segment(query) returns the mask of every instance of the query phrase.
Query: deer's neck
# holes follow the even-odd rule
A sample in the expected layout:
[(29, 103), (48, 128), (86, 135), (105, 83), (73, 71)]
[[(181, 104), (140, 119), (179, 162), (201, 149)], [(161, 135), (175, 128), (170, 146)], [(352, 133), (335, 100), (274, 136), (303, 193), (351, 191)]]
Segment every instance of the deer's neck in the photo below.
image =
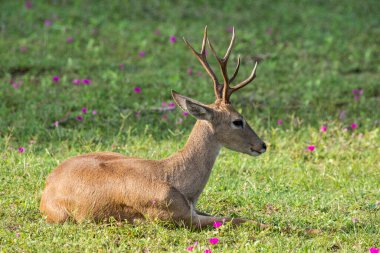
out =
[(193, 129), (184, 148), (167, 159), (168, 165), (167, 169), (166, 180), (184, 194), (191, 202), (196, 202), (199, 196), (203, 190), (209, 178), (212, 168), (221, 148), (221, 146), (216, 139), (212, 127), (208, 122), (198, 120)]

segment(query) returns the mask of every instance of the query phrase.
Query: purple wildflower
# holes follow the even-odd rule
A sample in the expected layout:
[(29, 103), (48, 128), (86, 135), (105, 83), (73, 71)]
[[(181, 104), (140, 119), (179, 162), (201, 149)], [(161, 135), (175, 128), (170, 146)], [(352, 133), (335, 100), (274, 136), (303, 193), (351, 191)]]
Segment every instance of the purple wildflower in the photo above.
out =
[(48, 19), (47, 18), (44, 22), (44, 24), (47, 28), (48, 27), (52, 25), (52, 21)]
[(161, 33), (160, 29), (157, 28), (154, 32), (156, 36), (157, 34), (157, 36), (161, 35)]
[(215, 237), (214, 238), (210, 238), (209, 240), (210, 244), (212, 244), (213, 245), (218, 243), (219, 241), (219, 239)]
[(177, 40), (175, 36), (173, 35), (171, 36), (170, 37), (170, 43), (172, 44), (176, 43)]
[(220, 228), (218, 227), (222, 226), (223, 223), (218, 221), (216, 222), (214, 222), (213, 225), (214, 228)]
[(67, 43), (72, 43), (73, 41), (73, 37), (69, 37), (66, 39)]
[(59, 82), (60, 79), (59, 76), (55, 76), (51, 79), (55, 82)]
[(28, 51), (28, 47), (24, 46), (21, 46), (19, 50), (20, 50), (20, 52), (24, 53)]
[(176, 106), (174, 102), (170, 102), (168, 105), (169, 108), (174, 108)]
[(135, 86), (137, 87), (134, 87), (133, 91), (136, 93), (141, 93), (142, 90), (141, 87)]
[(145, 52), (144, 51), (140, 51), (139, 54), (140, 57), (145, 57)]
[(25, 1), (25, 8), (27, 9), (31, 9), (32, 7), (32, 2), (30, 0), (26, 0), (28, 1)]
[(183, 118), (179, 118), (176, 122), (176, 124), (181, 124), (183, 122)]
[(75, 79), (71, 82), (75, 85), (80, 85), (81, 81), (80, 79)]
[(232, 33), (233, 32), (233, 28), (234, 27), (230, 26), (226, 28), (226, 30), (228, 33)]
[(79, 121), (83, 121), (84, 120), (83, 116), (80, 116), (80, 115), (76, 117), (76, 120)]
[(82, 113), (86, 114), (87, 113), (87, 109), (88, 108), (84, 107), (81, 109)]
[(19, 147), (18, 150), (19, 153), (21, 153), (25, 152), (25, 148), (23, 147)]
[(92, 82), (91, 81), (90, 79), (83, 79), (82, 82), (83, 84), (88, 85)]
[(322, 125), (320, 129), (321, 132), (326, 132), (327, 130), (327, 125)]
[(96, 110), (92, 110), (92, 115), (96, 115), (97, 113), (97, 111)]

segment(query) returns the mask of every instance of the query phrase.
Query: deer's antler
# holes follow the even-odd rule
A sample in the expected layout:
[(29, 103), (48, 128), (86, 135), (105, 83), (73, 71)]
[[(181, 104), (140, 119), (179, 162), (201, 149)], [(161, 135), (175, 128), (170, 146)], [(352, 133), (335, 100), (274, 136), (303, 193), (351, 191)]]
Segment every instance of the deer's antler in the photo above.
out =
[[(256, 75), (256, 70), (258, 63), (255, 59), (255, 64), (251, 74), (247, 79), (240, 83), (232, 87), (230, 85), (236, 77), (238, 73), (240, 65), (240, 55), (238, 58), (238, 62), (234, 72), (231, 78), (228, 77), (227, 65), (235, 40), (235, 31), (233, 27), (231, 42), (229, 46), (224, 57), (222, 58), (218, 57), (210, 41), (207, 37), (207, 25), (204, 31), (204, 35), (202, 45), (201, 52), (199, 53), (195, 50), (185, 38), (183, 38), (186, 44), (192, 51), (196, 56), (212, 79), (214, 84), (214, 88), (215, 94), (217, 99), (222, 99), (223, 103), (230, 104), (230, 97), (233, 92), (242, 88), (255, 79)], [(211, 68), (207, 61), (205, 48), (206, 40), (208, 40), (208, 43), (211, 50), (219, 64), (223, 77), (223, 84), (220, 84), (215, 74)]]
[(219, 83), (217, 78), (214, 72), (211, 68), (207, 61), (206, 52), (207, 29), (207, 28), (207, 25), (204, 30), (204, 35), (202, 43), (202, 47), (200, 52), (199, 54), (183, 36), (183, 39), (185, 43), (192, 51), (202, 65), (213, 81), (214, 85), (214, 87), (215, 95), (217, 99), (221, 99), (222, 97), (223, 86)]

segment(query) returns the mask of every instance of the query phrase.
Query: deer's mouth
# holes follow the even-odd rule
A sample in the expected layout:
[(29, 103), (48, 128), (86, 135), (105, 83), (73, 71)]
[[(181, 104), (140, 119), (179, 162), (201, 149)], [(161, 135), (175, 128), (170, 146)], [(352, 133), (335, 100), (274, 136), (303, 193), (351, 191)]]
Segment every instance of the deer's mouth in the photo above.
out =
[(263, 153), (257, 151), (252, 148), (250, 148), (250, 154), (253, 156), (258, 156)]

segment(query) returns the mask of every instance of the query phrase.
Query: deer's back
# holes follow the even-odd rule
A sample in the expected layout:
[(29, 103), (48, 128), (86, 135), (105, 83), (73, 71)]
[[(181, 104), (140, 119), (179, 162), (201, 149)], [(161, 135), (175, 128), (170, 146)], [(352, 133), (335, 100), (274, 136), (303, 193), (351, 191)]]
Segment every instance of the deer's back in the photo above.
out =
[(70, 213), (77, 220), (91, 216), (96, 216), (99, 212), (101, 217), (110, 215), (104, 213), (104, 210), (113, 211), (120, 213), (121, 207), (124, 211), (127, 205), (132, 208), (134, 212), (147, 205), (150, 200), (147, 196), (152, 193), (157, 193), (157, 196), (164, 198), (167, 191), (162, 191), (162, 189), (169, 189), (166, 184), (159, 181), (154, 181), (154, 174), (148, 172), (153, 171), (160, 166), (160, 161), (147, 160), (139, 158), (128, 157), (117, 153), (103, 152), (86, 154), (70, 158), (58, 166), (48, 177), (41, 201), (41, 209), (48, 217), (48, 221), (57, 222), (62, 222), (68, 217), (61, 215), (55, 214), (57, 209), (65, 210), (64, 213)]

